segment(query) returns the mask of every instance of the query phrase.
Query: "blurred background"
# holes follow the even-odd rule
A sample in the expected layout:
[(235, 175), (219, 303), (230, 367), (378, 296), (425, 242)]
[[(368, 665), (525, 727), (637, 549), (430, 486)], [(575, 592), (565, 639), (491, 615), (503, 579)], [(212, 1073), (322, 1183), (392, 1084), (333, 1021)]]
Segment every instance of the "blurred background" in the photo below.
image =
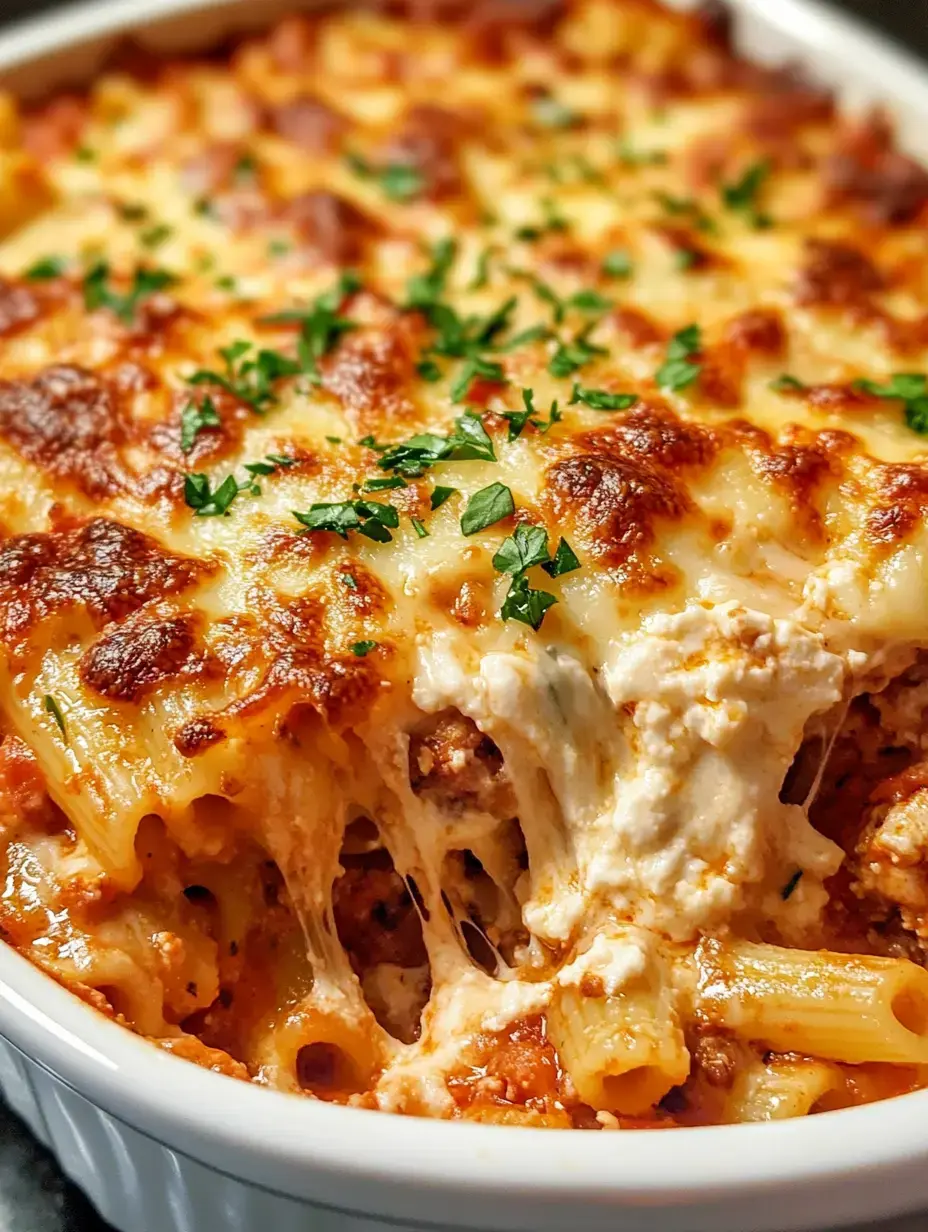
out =
[[(19, 1124), (0, 1106), (0, 1232), (107, 1232), (105, 1226), (95, 1217), (86, 1200), (63, 1180), (54, 1162)], [(928, 60), (928, 0), (823, 0), (832, 6), (855, 14)], [(0, 24), (63, 5), (67, 0), (0, 0)], [(894, 1222), (879, 1229), (872, 1227), (861, 1232), (928, 1232), (928, 1215)], [(294, 0), (294, 8), (299, 7), (299, 0)], [(253, 0), (259, 7), (262, 0)]]

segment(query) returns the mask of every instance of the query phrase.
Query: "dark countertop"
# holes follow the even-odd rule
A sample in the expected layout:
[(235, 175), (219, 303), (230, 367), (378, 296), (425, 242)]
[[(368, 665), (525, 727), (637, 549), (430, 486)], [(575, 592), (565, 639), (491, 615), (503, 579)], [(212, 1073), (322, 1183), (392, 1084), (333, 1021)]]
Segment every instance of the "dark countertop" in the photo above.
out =
[[(0, 1232), (108, 1232), (107, 1227), (95, 1216), (86, 1199), (63, 1179), (51, 1157), (12, 1116), (0, 1108)], [(855, 13), (892, 34), (912, 50), (928, 57), (928, 0), (833, 0), (836, 6)], [(0, 0), (0, 22), (54, 5), (45, 0)], [(918, 1216), (886, 1228), (884, 1232), (928, 1232), (928, 1216)], [(883, 1232), (873, 1227), (870, 1232)]]

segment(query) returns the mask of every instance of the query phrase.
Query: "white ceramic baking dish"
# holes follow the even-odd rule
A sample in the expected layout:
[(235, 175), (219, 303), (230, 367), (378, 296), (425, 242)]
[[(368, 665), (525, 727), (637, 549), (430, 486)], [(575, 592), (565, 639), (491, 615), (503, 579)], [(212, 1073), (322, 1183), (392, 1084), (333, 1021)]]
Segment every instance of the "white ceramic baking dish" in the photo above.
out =
[[(516, 1232), (605, 1232), (790, 1232), (928, 1208), (928, 1091), (860, 1109), (765, 1125), (657, 1132), (584, 1133), (441, 1123), (326, 1106), (248, 1086), (174, 1059), (105, 1020), (0, 943), (0, 1089), (112, 1225), (124, 1232), (298, 1232), (383, 1232), (384, 1228)], [(130, 31), (157, 47), (179, 50), (209, 41), (234, 28), (269, 22), (291, 0), (97, 0), (13, 29), (0, 37), (0, 80), (32, 96), (78, 76), (88, 78), (113, 40)], [(743, 49), (765, 60), (798, 59), (852, 104), (882, 99), (898, 111), (904, 142), (915, 151), (928, 156), (928, 73), (875, 35), (808, 0), (736, 0)]]

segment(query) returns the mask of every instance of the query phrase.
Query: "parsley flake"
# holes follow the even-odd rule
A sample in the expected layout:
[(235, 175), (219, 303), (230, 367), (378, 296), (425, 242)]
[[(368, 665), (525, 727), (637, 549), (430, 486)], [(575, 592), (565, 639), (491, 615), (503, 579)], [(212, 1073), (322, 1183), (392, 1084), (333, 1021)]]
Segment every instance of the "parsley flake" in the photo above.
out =
[(496, 482), (476, 492), (471, 496), (460, 521), (462, 533), (466, 536), (470, 536), (483, 530), (512, 515), (516, 511), (511, 491), (506, 485)]
[(589, 335), (595, 327), (595, 323), (582, 330), (571, 342), (560, 341), (557, 349), (548, 366), (549, 373), (556, 377), (568, 377), (590, 362), (598, 355), (609, 354), (604, 348), (592, 344), (588, 341)]
[(423, 173), (413, 165), (402, 163), (390, 163), (377, 167), (356, 152), (348, 155), (346, 160), (350, 169), (361, 179), (377, 183), (381, 190), (388, 199), (400, 203), (409, 202), (421, 194), (425, 187), (426, 183)]
[(529, 625), (533, 630), (538, 631), (549, 608), (558, 602), (557, 597), (541, 589), (532, 589), (525, 574), (514, 578), (500, 611), (501, 618), (505, 621), (513, 620)]
[(44, 708), (54, 719), (65, 741), (67, 741), (67, 733), (65, 720), (59, 705), (55, 698), (50, 694), (45, 694), (43, 703)]
[(29, 281), (49, 281), (63, 276), (67, 269), (67, 262), (65, 258), (57, 256), (50, 256), (37, 261), (24, 272), (24, 278)]
[(770, 161), (765, 159), (749, 166), (738, 181), (721, 187), (721, 196), (726, 207), (733, 212), (741, 213), (754, 229), (767, 229), (773, 224), (770, 216), (757, 208), (757, 198), (772, 170)]
[(447, 460), (472, 460), (497, 461), (492, 440), (487, 433), (479, 416), (471, 412), (466, 412), (455, 421), (455, 432), (446, 437), (431, 433), (419, 434), (402, 443), (382, 448), (378, 464), (382, 469), (391, 470), (407, 478), (418, 478), (436, 463)]
[(424, 524), (420, 519), (413, 517), (410, 520), (417, 537), (421, 539), (429, 536), (429, 533)]
[(908, 427), (920, 435), (928, 435), (928, 377), (922, 374), (912, 373), (897, 373), (892, 376), (888, 384), (884, 385), (868, 380), (859, 380), (854, 382), (853, 388), (858, 391), (880, 399), (896, 399), (902, 401), (904, 405), (905, 420)]
[(536, 123), (543, 127), (555, 129), (567, 129), (575, 126), (578, 121), (578, 116), (573, 110), (549, 94), (544, 94), (533, 99), (531, 103), (531, 112)]
[(638, 401), (638, 394), (612, 393), (607, 391), (581, 387), (579, 383), (575, 381), (569, 405), (576, 405), (581, 403), (597, 411), (608, 411), (627, 410)]
[(99, 261), (88, 270), (83, 280), (83, 291), (86, 309), (92, 312), (106, 307), (127, 326), (133, 325), (139, 308), (143, 301), (155, 294), (175, 285), (178, 280), (167, 270), (139, 267), (135, 270), (129, 291), (123, 295), (111, 287), (111, 271), (108, 262)]
[(349, 532), (355, 531), (374, 541), (383, 543), (392, 541), (390, 530), (399, 527), (399, 514), (393, 506), (358, 499), (341, 502), (324, 502), (312, 504), (308, 512), (293, 511), (293, 515), (308, 531), (329, 531), (347, 540)]
[(173, 235), (173, 228), (166, 224), (160, 223), (144, 230), (139, 235), (139, 241), (145, 249), (153, 250), (159, 247)]
[(350, 272), (342, 274), (336, 286), (316, 299), (312, 305), (289, 310), (263, 318), (260, 324), (271, 325), (297, 324), (301, 327), (297, 348), (299, 363), (294, 371), (306, 373), (315, 384), (322, 381), (317, 362), (332, 350), (344, 333), (351, 331), (356, 327), (354, 322), (340, 315), (340, 308), (345, 299), (359, 289), (360, 283), (356, 275)]
[(618, 249), (610, 252), (604, 257), (601, 268), (604, 275), (611, 277), (624, 279), (633, 276), (633, 267), (631, 259), (626, 250)]
[(258, 414), (262, 414), (277, 400), (273, 386), (278, 380), (300, 374), (303, 370), (301, 363), (275, 351), (262, 349), (252, 357), (254, 345), (246, 340), (238, 340), (218, 351), (225, 364), (224, 372), (207, 369), (196, 370), (187, 380), (190, 385), (218, 385)]
[(718, 228), (696, 199), (679, 197), (663, 191), (657, 191), (654, 195), (656, 200), (669, 215), (687, 218), (699, 231), (706, 233), (715, 233)]
[(199, 403), (190, 400), (183, 408), (181, 414), (181, 427), (180, 446), (183, 453), (188, 453), (192, 450), (199, 432), (207, 427), (220, 427), (220, 419), (215, 404), (211, 398), (207, 396)]
[(804, 392), (808, 387), (805, 383), (790, 374), (784, 373), (769, 383), (769, 388), (773, 391), (779, 393), (794, 393)]
[(361, 658), (365, 657), (379, 646), (377, 642), (370, 640), (364, 640), (352, 644), (349, 648), (351, 653), (357, 657)]
[(430, 506), (432, 511), (436, 510), (459, 491), (455, 487), (437, 485), (433, 490), (430, 499)]
[(660, 388), (666, 391), (678, 392), (692, 384), (699, 376), (702, 370), (702, 364), (692, 360), (701, 350), (701, 331), (698, 325), (694, 324), (681, 330), (673, 336), (668, 346), (666, 360), (656, 374), (655, 379)]
[(457, 243), (452, 237), (446, 237), (435, 244), (431, 252), (432, 264), (426, 273), (412, 276), (407, 286), (407, 295), (408, 307), (413, 308), (432, 304), (439, 300), (445, 288), (447, 277), (457, 255)]

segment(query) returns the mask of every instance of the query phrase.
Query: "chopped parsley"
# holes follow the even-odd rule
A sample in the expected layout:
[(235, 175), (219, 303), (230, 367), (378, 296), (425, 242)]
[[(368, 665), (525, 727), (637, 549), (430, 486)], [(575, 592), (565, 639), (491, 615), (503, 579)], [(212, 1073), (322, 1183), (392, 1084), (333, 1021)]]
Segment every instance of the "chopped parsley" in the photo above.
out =
[(55, 699), (51, 694), (45, 694), (43, 703), (44, 708), (54, 719), (65, 741), (67, 741), (67, 733), (65, 721), (59, 705)]
[(500, 611), (501, 618), (505, 621), (514, 620), (528, 625), (536, 631), (541, 627), (547, 610), (558, 602), (556, 596), (544, 590), (531, 588), (527, 576), (521, 575), (514, 578)]
[(553, 558), (541, 564), (541, 568), (553, 578), (575, 571), (581, 567), (580, 561), (566, 540), (562, 537), (559, 542)]
[(416, 370), (419, 376), (424, 380), (430, 383), (434, 383), (442, 379), (443, 373), (441, 368), (434, 360), (426, 359), (417, 363)]
[(83, 291), (86, 309), (92, 312), (106, 307), (127, 326), (131, 326), (135, 321), (138, 309), (147, 298), (176, 284), (176, 277), (167, 270), (138, 267), (134, 273), (129, 291), (123, 294), (116, 291), (111, 284), (111, 270), (107, 261), (98, 261), (86, 273), (83, 280)]
[(233, 177), (236, 184), (241, 187), (247, 186), (254, 183), (258, 170), (258, 164), (254, 156), (249, 153), (244, 153), (237, 161), (233, 170)]
[(903, 402), (906, 423), (909, 428), (922, 435), (928, 435), (928, 377), (922, 374), (910, 373), (897, 373), (892, 376), (888, 384), (882, 385), (869, 380), (854, 381), (853, 388), (857, 391), (882, 399), (896, 399)]
[(608, 411), (627, 410), (638, 401), (638, 395), (625, 393), (611, 393), (607, 391), (583, 387), (575, 381), (569, 405), (576, 405), (581, 403), (597, 411)]
[(65, 258), (57, 256), (50, 256), (37, 261), (25, 271), (24, 278), (29, 281), (47, 281), (58, 278), (64, 275), (67, 269), (67, 262)]
[(524, 407), (523, 411), (505, 411), (500, 414), (508, 421), (508, 440), (513, 441), (518, 439), (528, 422), (544, 433), (561, 420), (561, 414), (556, 400), (552, 402), (547, 421), (536, 418), (537, 413), (534, 404), (534, 391), (530, 389), (522, 389), (522, 396)]
[(543, 220), (537, 224), (526, 224), (519, 227), (515, 233), (515, 238), (522, 241), (529, 242), (537, 241), (547, 232), (563, 232), (569, 230), (569, 222), (559, 210), (555, 201), (549, 197), (544, 197), (539, 202), (543, 215)]
[(274, 238), (268, 242), (267, 249), (268, 255), (272, 258), (280, 258), (286, 256), (292, 251), (293, 247), (292, 242), (284, 238)]
[(512, 515), (516, 511), (511, 491), (506, 485), (496, 482), (472, 494), (460, 521), (462, 533), (466, 536), (470, 536), (483, 530)]
[(705, 233), (714, 233), (717, 229), (714, 222), (705, 211), (698, 201), (693, 198), (678, 197), (664, 191), (657, 191), (654, 195), (656, 200), (669, 215), (686, 218), (697, 229)]
[(722, 200), (729, 210), (742, 214), (755, 229), (765, 229), (770, 227), (773, 221), (769, 215), (758, 208), (757, 199), (772, 170), (770, 161), (765, 159), (749, 166), (738, 181), (721, 187)]
[(416, 534), (421, 539), (429, 536), (429, 533), (424, 524), (419, 518), (411, 517), (411, 523)]
[(541, 566), (553, 579), (580, 568), (580, 562), (566, 540), (561, 538), (553, 558), (549, 550), (548, 534), (544, 527), (520, 525), (502, 544), (494, 556), (492, 563), (497, 572), (511, 574), (513, 579), (508, 593), (500, 611), (503, 621), (515, 620), (529, 625), (537, 631), (543, 622), (546, 611), (557, 602), (556, 597), (548, 592), (530, 587), (527, 575), (532, 566)]
[(519, 574), (534, 566), (550, 560), (547, 531), (543, 527), (535, 526), (527, 527), (520, 524), (511, 536), (506, 539), (493, 557), (492, 563), (495, 570), (502, 573)]
[(694, 356), (698, 355), (701, 349), (701, 331), (699, 325), (693, 324), (683, 329), (673, 336), (668, 346), (666, 360), (656, 374), (655, 379), (660, 388), (666, 391), (678, 392), (692, 384), (699, 376), (702, 370), (702, 364), (694, 361)]
[(537, 124), (543, 127), (555, 129), (567, 129), (575, 126), (578, 121), (578, 116), (573, 110), (549, 94), (545, 94), (533, 99), (531, 103), (531, 111), (533, 118)]
[(432, 491), (430, 501), (430, 506), (432, 511), (436, 510), (444, 504), (450, 498), (457, 493), (458, 489), (448, 486), (437, 485)]
[(76, 161), (84, 164), (95, 162), (97, 158), (97, 153), (90, 147), (82, 145), (75, 150), (74, 156)]
[(804, 873), (804, 870), (798, 869), (784, 886), (781, 891), (781, 897), (783, 901), (789, 900), (796, 888)]
[(477, 261), (473, 278), (467, 287), (468, 291), (474, 291), (482, 289), (488, 284), (489, 278), (489, 269), (490, 261), (493, 255), (493, 251), (492, 247), (487, 247), (480, 254)]
[(261, 488), (257, 481), (258, 477), (271, 475), (280, 468), (294, 465), (295, 459), (279, 455), (267, 455), (264, 460), (243, 464), (249, 478), (239, 482), (233, 474), (228, 475), (214, 490), (207, 475), (200, 473), (193, 473), (185, 476), (184, 494), (186, 503), (198, 517), (224, 516), (237, 496), (244, 493), (259, 497)]
[(628, 167), (635, 167), (665, 165), (669, 159), (665, 151), (658, 149), (647, 150), (635, 148), (625, 137), (617, 143), (616, 154), (619, 162)]
[(210, 517), (226, 515), (232, 503), (240, 493), (249, 492), (255, 495), (260, 494), (260, 488), (251, 476), (240, 483), (233, 474), (229, 475), (213, 490), (208, 476), (203, 473), (192, 473), (185, 476), (184, 496), (186, 504), (193, 509), (196, 517)]
[(394, 476), (376, 477), (364, 481), (360, 488), (361, 491), (367, 493), (405, 488), (408, 486), (405, 480), (399, 475)]
[(505, 372), (499, 363), (486, 357), (487, 350), (495, 349), (495, 339), (507, 326), (517, 302), (515, 296), (509, 299), (488, 316), (462, 319), (453, 308), (437, 298), (430, 301), (422, 300), (414, 306), (423, 313), (436, 333), (435, 339), (420, 360), (419, 371), (428, 381), (437, 379), (438, 365), (434, 363), (433, 356), (463, 359), (464, 363), (451, 388), (452, 399), (457, 402), (465, 398), (474, 379), (479, 377), (506, 384)]
[(601, 268), (604, 275), (616, 278), (630, 278), (633, 273), (633, 267), (631, 259), (627, 251), (621, 249), (617, 249), (610, 252), (604, 257)]
[(293, 511), (293, 515), (308, 531), (329, 531), (346, 540), (350, 532), (355, 531), (374, 541), (383, 543), (392, 541), (390, 530), (399, 527), (399, 514), (393, 506), (359, 499), (349, 501), (314, 503), (307, 512)]
[(357, 657), (361, 658), (365, 657), (379, 646), (377, 642), (370, 640), (363, 640), (355, 643), (350, 646), (350, 652)]
[[(381, 456), (378, 460), (378, 466), (408, 478), (418, 478), (436, 463), (447, 460), (474, 460), (497, 461), (492, 440), (487, 433), (479, 416), (471, 412), (466, 412), (455, 421), (455, 431), (449, 436), (427, 433), (419, 434), (402, 443), (380, 448)], [(378, 448), (372, 441), (369, 447)]]
[(360, 288), (360, 281), (353, 272), (345, 272), (331, 290), (319, 296), (312, 305), (289, 310), (263, 318), (261, 323), (268, 325), (299, 324), (300, 334), (297, 346), (299, 362), (295, 371), (307, 374), (314, 383), (319, 383), (321, 379), (317, 362), (331, 351), (343, 334), (355, 328), (355, 323), (339, 314), (343, 300)]
[(134, 202), (120, 202), (115, 205), (116, 211), (123, 220), (129, 222), (140, 222), (146, 220), (149, 216), (149, 208), (142, 203)]
[(181, 427), (180, 446), (183, 453), (187, 453), (192, 450), (199, 432), (205, 428), (220, 426), (220, 419), (214, 401), (207, 395), (200, 403), (189, 401), (181, 411)]
[(769, 383), (769, 388), (773, 391), (778, 393), (803, 392), (809, 388), (805, 383), (790, 374), (784, 373)]
[(358, 591), (358, 584), (356, 578), (349, 572), (343, 571), (338, 574), (339, 579), (350, 591)]
[(277, 400), (273, 385), (280, 379), (300, 374), (304, 370), (300, 362), (274, 351), (261, 349), (253, 357), (254, 344), (245, 340), (239, 340), (218, 351), (225, 364), (224, 372), (206, 369), (200, 369), (187, 378), (190, 385), (209, 384), (219, 386), (260, 415)]
[(556, 377), (568, 377), (590, 362), (598, 355), (609, 354), (606, 350), (589, 342), (589, 335), (597, 324), (593, 323), (578, 333), (571, 342), (560, 341), (557, 349), (548, 366), (549, 373)]
[(380, 166), (374, 165), (357, 153), (350, 153), (346, 160), (353, 173), (362, 179), (377, 183), (381, 190), (388, 199), (401, 203), (409, 202), (421, 194), (425, 187), (426, 183), (423, 173), (413, 165), (402, 163), (390, 163)]
[(159, 247), (173, 235), (173, 228), (167, 224), (160, 223), (145, 229), (139, 235), (139, 241), (145, 249), (153, 250)]
[(408, 306), (412, 308), (430, 305), (440, 299), (444, 291), (448, 274), (457, 256), (457, 243), (452, 237), (446, 237), (435, 244), (431, 251), (432, 264), (426, 273), (412, 276), (407, 286), (407, 296)]
[(479, 378), (502, 384), (508, 383), (505, 372), (501, 364), (497, 361), (488, 360), (475, 354), (466, 360), (451, 387), (450, 392), (452, 402), (458, 403), (464, 400), (470, 390), (472, 382)]

